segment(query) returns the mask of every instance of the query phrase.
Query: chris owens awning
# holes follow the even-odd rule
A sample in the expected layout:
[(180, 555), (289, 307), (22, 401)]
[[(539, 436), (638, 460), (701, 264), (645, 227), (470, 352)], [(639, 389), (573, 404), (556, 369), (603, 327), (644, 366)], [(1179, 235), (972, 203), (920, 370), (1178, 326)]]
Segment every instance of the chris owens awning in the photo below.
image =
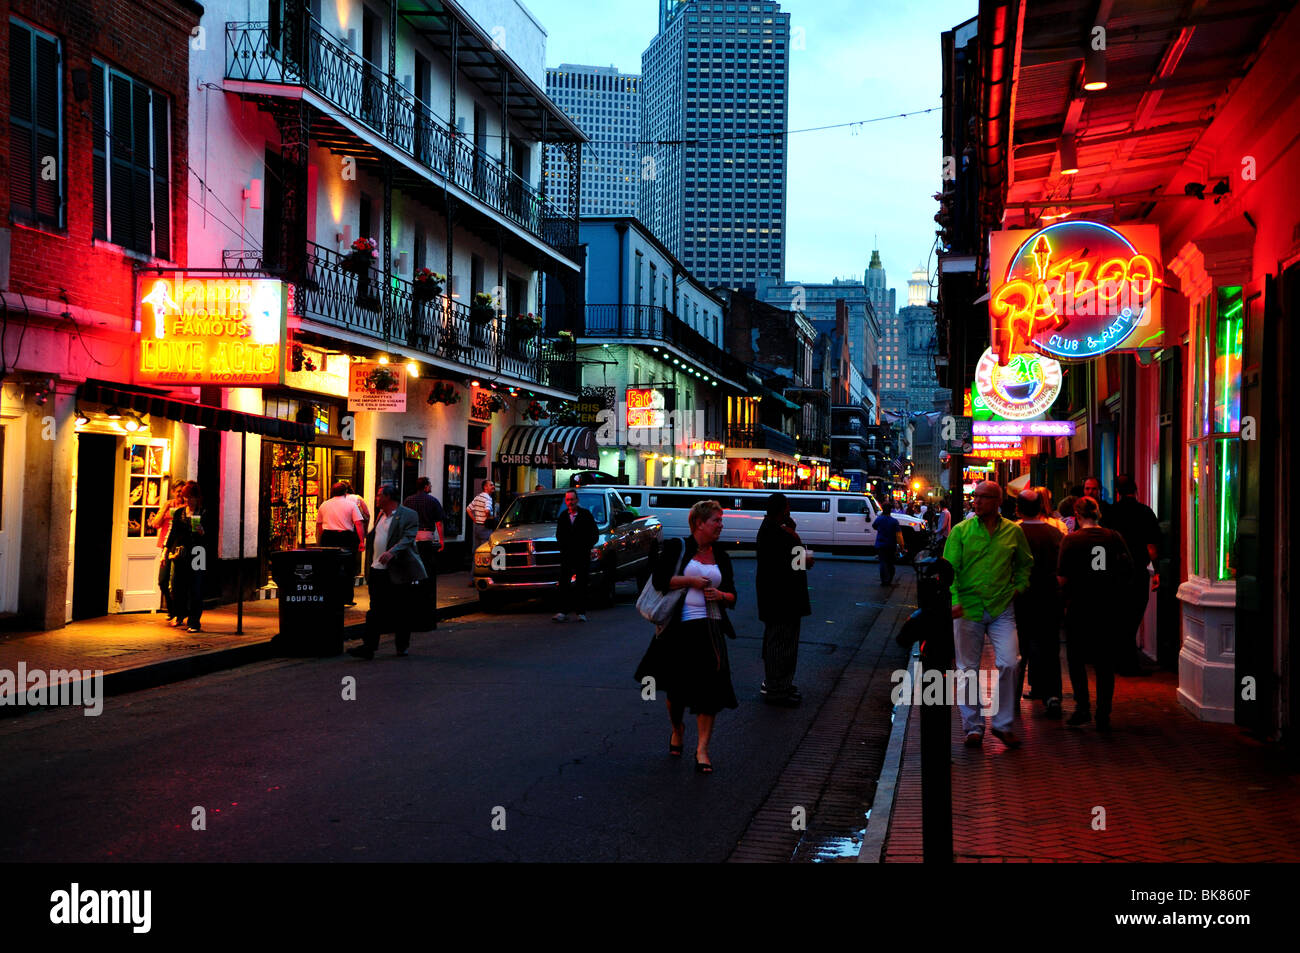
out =
[[(598, 450), (593, 429), (583, 426), (544, 426), (514, 425), (507, 431), (498, 448), (498, 462), (502, 464), (541, 467), (553, 466), (570, 469), (595, 469), (599, 466)], [(552, 460), (550, 450), (551, 444), (560, 444), (561, 458), (557, 461)]]
[(79, 386), (78, 400), (106, 405), (216, 430), (250, 433), (294, 443), (308, 443), (314, 440), (315, 430), (306, 424), (200, 404), (171, 399), (131, 388), (111, 386), (91, 381)]

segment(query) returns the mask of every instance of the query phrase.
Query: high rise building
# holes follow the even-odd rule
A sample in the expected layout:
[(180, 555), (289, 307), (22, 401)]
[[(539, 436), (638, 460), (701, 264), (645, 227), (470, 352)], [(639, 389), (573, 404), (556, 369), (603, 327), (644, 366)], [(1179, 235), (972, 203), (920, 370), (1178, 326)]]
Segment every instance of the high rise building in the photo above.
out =
[(784, 281), (788, 64), (790, 33), (789, 17), (776, 2), (722, 2), (718, 0), (660, 0), (660, 31), (644, 53), (641, 135), (648, 153), (640, 182), (639, 217), (694, 274), (711, 286), (745, 287), (761, 274)]
[[(583, 149), (580, 206), (582, 216), (605, 215), (637, 215), (638, 183), (642, 166), (640, 149), (641, 79), (640, 75), (620, 73), (617, 68), (562, 64), (557, 68), (546, 70), (547, 95), (591, 138)], [(565, 195), (569, 186), (569, 168), (558, 147), (547, 149), (547, 194)]]

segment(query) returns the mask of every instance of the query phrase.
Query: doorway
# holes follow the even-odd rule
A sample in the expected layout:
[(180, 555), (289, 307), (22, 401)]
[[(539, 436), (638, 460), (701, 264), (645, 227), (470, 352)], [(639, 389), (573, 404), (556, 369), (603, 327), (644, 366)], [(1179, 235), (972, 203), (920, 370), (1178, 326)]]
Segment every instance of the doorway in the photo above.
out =
[(114, 501), (118, 438), (103, 434), (83, 433), (78, 436), (76, 511), (73, 570), (72, 620), (100, 617), (107, 614), (109, 603), (109, 586), (112, 548)]
[(22, 481), (24, 441), (22, 418), (7, 418), (0, 422), (0, 614), (17, 613), (21, 554), (21, 534), (23, 485)]

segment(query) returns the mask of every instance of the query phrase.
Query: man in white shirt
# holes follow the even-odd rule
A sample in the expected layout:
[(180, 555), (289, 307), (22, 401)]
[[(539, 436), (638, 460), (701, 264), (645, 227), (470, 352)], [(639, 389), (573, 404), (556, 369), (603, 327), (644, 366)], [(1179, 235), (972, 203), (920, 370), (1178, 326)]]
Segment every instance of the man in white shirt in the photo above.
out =
[(344, 580), (346, 606), (355, 605), (355, 556), (365, 540), (365, 528), (363, 518), (358, 506), (347, 497), (345, 483), (334, 483), (331, 489), (331, 497), (317, 508), (316, 523), (316, 539), (321, 546), (337, 547), (346, 551), (342, 557), (342, 576)]
[[(489, 521), (496, 517), (496, 506), (492, 495), (495, 491), (495, 486), (491, 480), (485, 480), (481, 491), (469, 504), (468, 511), (473, 523), (473, 531), (470, 558), (471, 572), (473, 564), (473, 554), (482, 545), (490, 541), (492, 529)], [(471, 579), (470, 586), (474, 584)]]

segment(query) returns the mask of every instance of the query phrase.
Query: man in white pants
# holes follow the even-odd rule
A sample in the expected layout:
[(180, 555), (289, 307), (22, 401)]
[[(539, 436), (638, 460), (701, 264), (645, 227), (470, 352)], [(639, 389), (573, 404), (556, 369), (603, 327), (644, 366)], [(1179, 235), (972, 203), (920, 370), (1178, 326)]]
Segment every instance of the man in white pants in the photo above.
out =
[(496, 487), (491, 480), (485, 480), (480, 493), (474, 497), (467, 509), (473, 523), (472, 542), (470, 553), (471, 589), (474, 584), (472, 579), (474, 552), (483, 544), (489, 542), (492, 531), (490, 522), (496, 515), (496, 506), (493, 496)]
[[(1010, 749), (1021, 744), (1011, 727), (1015, 715), (1019, 653), (1013, 601), (1016, 594), (1028, 588), (1033, 559), (1025, 534), (1018, 524), (1001, 516), (1002, 489), (993, 481), (978, 484), (972, 496), (975, 518), (963, 521), (951, 531), (944, 549), (944, 557), (954, 568), (952, 615), (957, 621), (954, 637), (957, 668), (969, 679), (977, 678), (985, 633), (993, 645), (998, 676), (997, 708), (991, 716), (993, 734)], [(970, 703), (974, 682), (967, 682), (964, 690), (959, 677), (959, 704), (968, 748), (982, 744), (985, 722), (978, 706)]]

